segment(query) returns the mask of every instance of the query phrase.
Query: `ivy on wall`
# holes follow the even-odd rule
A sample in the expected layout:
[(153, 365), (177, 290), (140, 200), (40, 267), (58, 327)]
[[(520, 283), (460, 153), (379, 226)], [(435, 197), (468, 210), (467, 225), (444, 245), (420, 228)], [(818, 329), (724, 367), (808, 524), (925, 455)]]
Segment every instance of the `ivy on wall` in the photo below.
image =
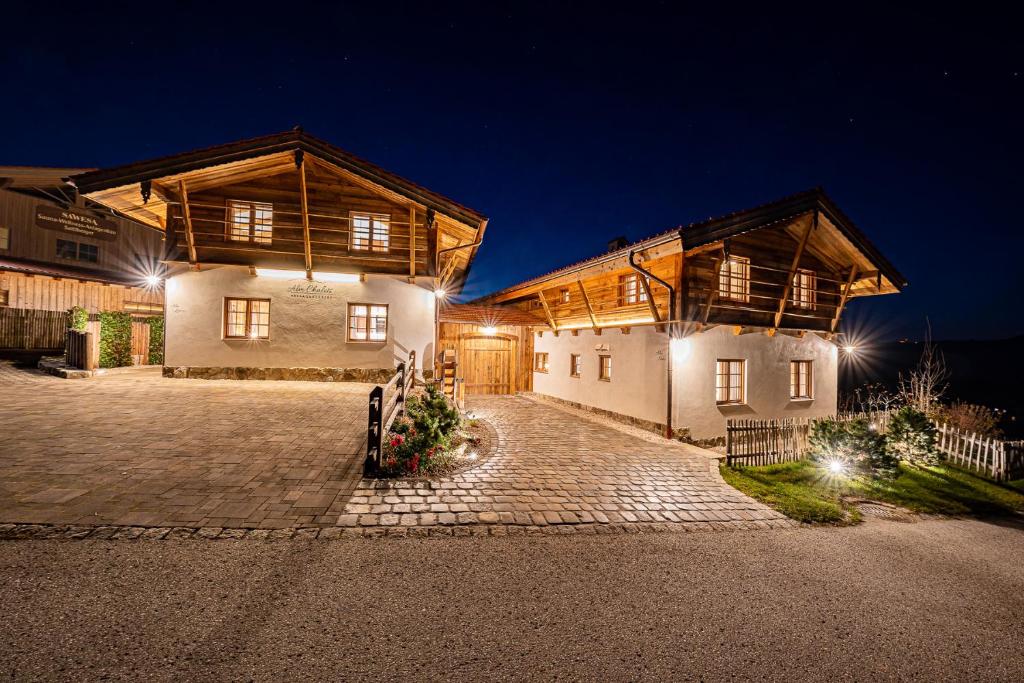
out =
[(120, 312), (103, 312), (99, 314), (100, 325), (99, 364), (101, 368), (123, 367), (132, 365), (132, 319), (130, 313)]
[(161, 316), (148, 317), (147, 322), (149, 326), (149, 347), (148, 364), (153, 365), (162, 365), (164, 361), (163, 347), (164, 335), (164, 318)]
[(70, 329), (82, 332), (86, 331), (88, 320), (88, 311), (84, 308), (79, 306), (75, 306), (68, 310), (69, 320), (69, 325)]

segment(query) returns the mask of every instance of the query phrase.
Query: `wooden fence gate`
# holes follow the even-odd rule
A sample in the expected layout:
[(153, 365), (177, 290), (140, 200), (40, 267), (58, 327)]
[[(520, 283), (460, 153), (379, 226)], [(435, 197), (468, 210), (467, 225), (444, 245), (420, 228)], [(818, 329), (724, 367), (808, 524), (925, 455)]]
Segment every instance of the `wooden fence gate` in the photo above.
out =
[(0, 350), (37, 351), (49, 353), (62, 353), (65, 347), (65, 333), (68, 326), (68, 317), (66, 312), (28, 309), (0, 308)]

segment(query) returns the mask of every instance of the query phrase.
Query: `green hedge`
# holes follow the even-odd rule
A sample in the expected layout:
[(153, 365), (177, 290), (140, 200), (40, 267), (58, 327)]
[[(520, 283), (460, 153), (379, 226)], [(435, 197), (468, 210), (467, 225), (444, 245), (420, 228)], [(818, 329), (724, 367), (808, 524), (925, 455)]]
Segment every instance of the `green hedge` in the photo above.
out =
[(75, 306), (68, 310), (69, 318), (68, 324), (70, 329), (82, 332), (86, 331), (89, 316), (87, 310), (79, 306)]
[(99, 364), (101, 368), (109, 368), (129, 366), (132, 364), (132, 319), (130, 313), (118, 312), (103, 312), (99, 314), (100, 321)]
[(164, 330), (164, 318), (161, 316), (154, 316), (147, 319), (150, 331), (148, 364), (153, 365), (162, 365), (164, 360), (163, 350)]

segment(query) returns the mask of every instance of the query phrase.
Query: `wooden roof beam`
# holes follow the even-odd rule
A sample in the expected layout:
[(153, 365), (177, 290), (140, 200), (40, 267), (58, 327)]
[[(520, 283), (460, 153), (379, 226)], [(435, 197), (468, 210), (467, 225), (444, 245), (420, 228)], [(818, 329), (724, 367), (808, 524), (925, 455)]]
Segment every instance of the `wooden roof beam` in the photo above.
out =
[(830, 325), (830, 330), (832, 333), (836, 332), (840, 321), (841, 315), (849, 298), (851, 290), (857, 276), (857, 268), (855, 264), (851, 268), (850, 274), (846, 283), (834, 316)]
[(577, 279), (577, 284), (586, 308), (592, 327), (596, 330), (598, 329), (598, 325), (591, 302), (581, 279)]
[(812, 217), (804, 231), (799, 243), (789, 270), (777, 311), (774, 318), (774, 327), (778, 328), (781, 322), (793, 284), (799, 264), (811, 234), (818, 222), (818, 210), (812, 214)]
[(541, 303), (550, 327), (557, 335), (557, 327), (554, 318), (543, 294), (543, 291), (538, 292), (538, 297)]
[(306, 276), (307, 280), (313, 280), (312, 269), (312, 259), (308, 200), (306, 170), (306, 166), (301, 151), (296, 151), (296, 163), (299, 172), (301, 213), (303, 230), (304, 258)]
[(416, 273), (416, 206), (410, 203), (409, 210), (409, 236), (410, 240), (409, 251), (409, 273), (410, 283), (414, 280)]
[(185, 229), (188, 248), (190, 266), (197, 266), (198, 262), (190, 210), (186, 185), (184, 179), (179, 179), (179, 193), (182, 204), (183, 218)]

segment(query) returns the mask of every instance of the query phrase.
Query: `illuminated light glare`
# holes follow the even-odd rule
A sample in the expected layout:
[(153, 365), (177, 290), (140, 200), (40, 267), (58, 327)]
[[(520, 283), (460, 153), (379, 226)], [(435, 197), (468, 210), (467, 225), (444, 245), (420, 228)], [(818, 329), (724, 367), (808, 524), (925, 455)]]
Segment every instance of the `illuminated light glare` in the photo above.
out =
[(857, 347), (853, 345), (846, 345), (842, 347), (844, 352), (849, 355), (853, 355), (857, 351)]
[(467, 455), (467, 459), (471, 460), (475, 460), (479, 457), (478, 456), (477, 452), (473, 451), (475, 452), (471, 452)]
[(360, 281), (360, 277), (359, 274), (347, 273), (337, 273), (315, 272), (312, 273), (314, 280), (318, 281), (338, 283), (355, 283)]
[(304, 277), (304, 271), (287, 270), (263, 268), (256, 268), (255, 271), (257, 276), (275, 279), (295, 279)]
[(672, 338), (670, 342), (670, 349), (674, 360), (685, 360), (690, 356), (692, 349), (692, 343), (690, 339), (684, 338)]
[(257, 331), (254, 330), (250, 332), (250, 338), (254, 339), (258, 338), (258, 335)]
[(443, 289), (439, 288), (434, 290), (434, 295), (437, 299), (441, 299), (445, 297), (447, 292)]
[(844, 472), (845, 468), (844, 464), (838, 460), (832, 460), (827, 463), (827, 467), (829, 471), (833, 474), (841, 474)]
[(497, 333), (497, 328), (493, 326), (486, 326), (482, 328), (482, 333), (486, 335), (493, 335)]
[(145, 279), (147, 286), (151, 287), (155, 287), (159, 285), (162, 279), (159, 276), (152, 274), (149, 275), (147, 275)]

